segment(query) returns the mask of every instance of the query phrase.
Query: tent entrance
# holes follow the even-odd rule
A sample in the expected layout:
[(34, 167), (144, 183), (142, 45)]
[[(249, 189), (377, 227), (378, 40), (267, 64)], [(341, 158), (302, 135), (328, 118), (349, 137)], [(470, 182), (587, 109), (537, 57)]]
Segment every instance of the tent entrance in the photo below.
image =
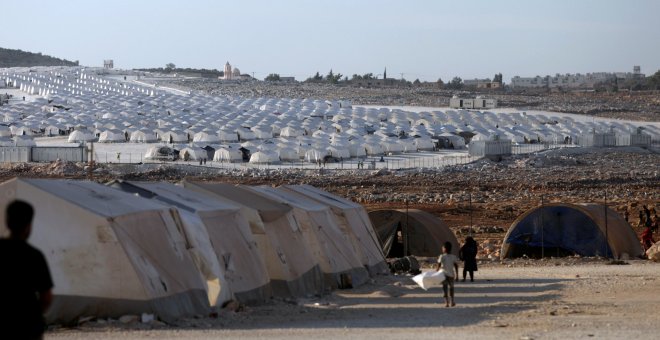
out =
[(549, 206), (539, 208), (518, 222), (514, 229), (504, 242), (510, 245), (504, 257), (520, 257), (525, 255), (532, 258), (574, 256), (572, 255), (587, 256), (612, 256), (612, 252), (603, 232), (592, 218), (580, 210), (565, 206)]
[(389, 251), (385, 249), (387, 251), (386, 258), (401, 258), (410, 254), (405, 254), (407, 246), (406, 248), (404, 245), (407, 238), (405, 234), (404, 228), (400, 222), (396, 224), (396, 229), (392, 228), (393, 229), (388, 238), (387, 242), (385, 243), (389, 245)]

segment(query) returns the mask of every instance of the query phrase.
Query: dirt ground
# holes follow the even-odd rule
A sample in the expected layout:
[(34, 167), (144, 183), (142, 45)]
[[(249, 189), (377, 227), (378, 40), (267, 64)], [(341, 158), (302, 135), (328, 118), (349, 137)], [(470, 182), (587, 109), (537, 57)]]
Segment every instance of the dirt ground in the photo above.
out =
[(335, 339), (345, 337), (355, 339), (430, 339), (447, 338), (470, 339), (556, 339), (593, 338), (598, 339), (647, 338), (660, 331), (656, 310), (660, 298), (660, 264), (640, 260), (630, 261), (625, 265), (612, 265), (601, 259), (547, 259), (543, 260), (521, 260), (481, 264), (475, 282), (456, 283), (456, 307), (446, 308), (441, 301), (441, 289), (435, 288), (425, 291), (418, 287), (408, 275), (379, 277), (371, 283), (357, 289), (338, 291), (324, 297), (293, 301), (276, 301), (259, 307), (248, 307), (238, 312), (223, 312), (217, 319), (205, 318), (182, 320), (178, 325), (122, 324), (116, 321), (104, 322), (93, 321), (73, 329), (56, 329), (46, 333), (46, 339), (87, 339), (145, 339), (149, 338), (170, 339), (180, 338), (193, 339), (219, 338), (254, 339), (260, 338), (279, 339)]

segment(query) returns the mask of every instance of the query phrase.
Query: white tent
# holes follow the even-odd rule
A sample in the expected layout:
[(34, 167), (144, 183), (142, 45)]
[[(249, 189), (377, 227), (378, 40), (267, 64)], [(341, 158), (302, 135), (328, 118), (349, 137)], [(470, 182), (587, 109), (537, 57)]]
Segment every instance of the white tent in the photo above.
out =
[(277, 189), (270, 187), (263, 186), (250, 188), (277, 201), (291, 206), (296, 220), (300, 226), (307, 245), (319, 263), (327, 284), (334, 288), (345, 288), (346, 281), (343, 275), (349, 275), (350, 281), (353, 287), (360, 286), (368, 280), (369, 274), (362, 265), (358, 256), (342, 233), (331, 210), (328, 206), (311, 200), (305, 196), (291, 191)]
[(160, 182), (136, 182), (116, 181), (109, 184), (113, 187), (148, 198), (154, 199), (166, 205), (177, 208), (182, 218), (185, 236), (192, 246), (189, 250), (192, 254), (198, 268), (206, 278), (211, 304), (219, 306), (224, 302), (234, 298), (243, 303), (262, 302), (271, 297), (272, 293), (265, 263), (253, 237), (247, 219), (242, 214), (239, 206), (220, 201), (209, 195), (189, 190), (172, 184)]
[(212, 144), (216, 144), (221, 142), (220, 138), (217, 134), (208, 132), (209, 131), (203, 131), (196, 133), (193, 137), (193, 142), (199, 142)]
[(242, 152), (238, 149), (230, 148), (218, 148), (214, 154), (213, 161), (224, 162), (242, 162), (243, 158)]
[[(54, 283), (54, 301), (46, 316), (49, 322), (72, 322), (83, 316), (111, 317), (115, 318), (128, 314), (154, 313), (163, 320), (172, 321), (181, 317), (208, 313), (209, 307), (204, 281), (186, 250), (186, 241), (179, 232), (180, 228), (176, 218), (176, 211), (155, 203), (93, 182), (79, 181), (35, 179), (13, 179), (1, 184), (0, 206), (5, 207), (10, 200), (19, 199), (29, 202), (35, 209), (31, 242), (45, 254)], [(7, 231), (3, 225), (0, 229), (0, 236), (7, 236)], [(4, 207), (0, 212), (3, 221), (5, 212)]]
[(252, 153), (249, 160), (249, 163), (256, 164), (269, 164), (281, 162), (280, 161), (278, 154), (274, 152), (268, 151), (257, 151), (259, 152)]
[(87, 130), (75, 130), (69, 135), (68, 139), (68, 143), (77, 143), (90, 141), (94, 141), (96, 138), (92, 133)]
[(311, 199), (329, 206), (335, 214), (340, 227), (347, 240), (350, 240), (354, 250), (360, 257), (362, 264), (368, 268), (371, 274), (382, 273), (387, 271), (387, 266), (385, 263), (385, 258), (376, 234), (365, 210), (361, 205), (308, 185), (287, 185), (279, 188), (283, 190), (293, 191), (306, 196)]
[(236, 142), (238, 141), (238, 137), (237, 133), (223, 130), (219, 130), (218, 132), (218, 136), (221, 142)]
[(283, 137), (297, 137), (302, 135), (301, 131), (298, 130), (290, 126), (286, 126), (280, 130), (280, 136)]
[(353, 142), (349, 145), (348, 149), (351, 157), (359, 158), (361, 157), (365, 157), (366, 155), (366, 151), (364, 146), (362, 142)]
[(327, 148), (327, 153), (333, 157), (337, 158), (348, 159), (351, 157), (350, 150), (346, 147), (338, 147), (332, 146)]
[(156, 142), (158, 139), (155, 133), (145, 130), (136, 130), (131, 133), (130, 138), (130, 142), (137, 143), (145, 143)]
[(247, 189), (243, 189), (233, 185), (220, 183), (194, 182), (183, 181), (181, 184), (187, 189), (211, 195), (224, 202), (230, 202), (240, 205), (243, 213), (248, 219), (252, 233), (264, 258), (275, 296), (306, 296), (310, 294), (317, 294), (324, 290), (322, 274), (318, 264), (311, 255), (302, 235), (300, 228), (292, 214), (291, 208), (283, 204), (272, 201)]
[(208, 157), (207, 151), (205, 149), (198, 147), (189, 146), (189, 147), (182, 148), (179, 152), (179, 159), (186, 161), (196, 161), (202, 159), (204, 159)]
[(188, 133), (178, 130), (170, 130), (172, 131), (167, 131), (163, 132), (160, 136), (160, 140), (163, 142), (168, 143), (184, 143), (188, 142)]
[(125, 135), (122, 131), (116, 130), (106, 130), (102, 132), (101, 131), (98, 142), (107, 143), (125, 142), (126, 140)]

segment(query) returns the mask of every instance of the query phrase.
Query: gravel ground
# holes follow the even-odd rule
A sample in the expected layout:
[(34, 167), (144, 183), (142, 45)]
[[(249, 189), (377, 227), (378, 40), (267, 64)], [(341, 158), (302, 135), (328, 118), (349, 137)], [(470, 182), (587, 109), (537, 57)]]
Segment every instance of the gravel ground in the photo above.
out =
[(92, 321), (74, 329), (58, 328), (47, 333), (46, 339), (71, 338), (119, 339), (124, 338), (140, 339), (153, 338), (167, 339), (184, 338), (188, 339), (225, 338), (256, 339), (260, 338), (279, 339), (334, 339), (342, 337), (361, 339), (428, 339), (449, 338), (472, 339), (573, 339), (580, 338), (611, 339), (647, 337), (660, 331), (655, 309), (660, 301), (660, 264), (640, 260), (630, 261), (625, 265), (611, 265), (603, 259), (570, 259), (521, 260), (481, 264), (474, 283), (456, 283), (456, 308), (446, 308), (440, 301), (441, 289), (425, 291), (415, 285), (410, 276), (383, 276), (358, 289), (338, 291), (322, 298), (294, 301), (277, 301), (266, 305), (246, 308), (238, 312), (223, 312), (218, 319), (205, 318), (182, 320), (176, 325), (124, 324)]

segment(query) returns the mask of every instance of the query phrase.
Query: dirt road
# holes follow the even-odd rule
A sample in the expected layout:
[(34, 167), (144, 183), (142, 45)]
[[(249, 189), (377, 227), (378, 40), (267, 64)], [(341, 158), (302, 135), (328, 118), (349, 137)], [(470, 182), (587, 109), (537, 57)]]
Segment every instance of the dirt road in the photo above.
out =
[(46, 339), (72, 338), (122, 339), (126, 338), (195, 339), (216, 338), (267, 339), (335, 339), (340, 338), (363, 339), (437, 339), (441, 338), (476, 339), (570, 339), (579, 338), (612, 339), (649, 337), (660, 332), (660, 324), (654, 311), (660, 300), (660, 264), (643, 261), (630, 261), (628, 265), (609, 265), (603, 260), (559, 260), (548, 259), (540, 261), (518, 261), (493, 264), (481, 264), (475, 283), (458, 283), (456, 289), (457, 307), (447, 308), (440, 301), (441, 291), (437, 289), (425, 291), (417, 287), (409, 276), (386, 276), (358, 289), (335, 292), (326, 297), (295, 301), (277, 301), (263, 306), (249, 307), (239, 313), (225, 312), (217, 320), (208, 318), (183, 320), (177, 325), (121, 324), (116, 321), (99, 323), (91, 322), (75, 329), (58, 329), (47, 333)]

